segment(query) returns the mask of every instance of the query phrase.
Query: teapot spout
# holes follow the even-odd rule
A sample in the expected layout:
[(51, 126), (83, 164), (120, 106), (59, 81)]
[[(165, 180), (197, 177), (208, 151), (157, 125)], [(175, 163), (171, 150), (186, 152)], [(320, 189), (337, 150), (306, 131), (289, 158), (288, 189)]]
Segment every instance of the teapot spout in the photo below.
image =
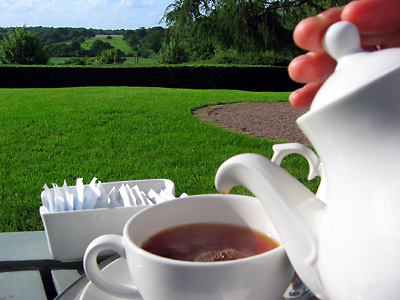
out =
[(249, 190), (259, 199), (271, 218), (280, 236), (289, 258), (297, 273), (314, 294), (321, 299), (325, 299), (325, 295), (317, 268), (318, 248), (321, 227), (323, 218), (325, 214), (325, 204), (316, 197), (312, 192), (286, 171), (265, 157), (255, 154), (240, 154), (229, 159), (222, 164), (217, 172), (215, 180), (216, 188), (223, 193), (228, 193), (230, 189), (236, 186), (243, 186)]

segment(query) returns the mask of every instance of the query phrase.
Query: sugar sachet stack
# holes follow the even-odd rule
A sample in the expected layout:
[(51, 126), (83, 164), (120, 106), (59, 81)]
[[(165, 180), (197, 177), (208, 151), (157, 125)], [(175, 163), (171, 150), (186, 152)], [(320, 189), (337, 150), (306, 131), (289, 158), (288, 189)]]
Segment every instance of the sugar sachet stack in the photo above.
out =
[(50, 189), (45, 183), (41, 198), (42, 202), (49, 212), (57, 212), (83, 210), (102, 208), (129, 207), (135, 206), (152, 205), (174, 199), (176, 198), (166, 189), (162, 190), (158, 193), (151, 189), (146, 193), (140, 190), (140, 188), (136, 185), (132, 187), (127, 184), (122, 184), (117, 190), (114, 185), (108, 194), (99, 180), (96, 184), (97, 178), (94, 177), (89, 184), (85, 186), (81, 177), (76, 180), (76, 186), (67, 186), (66, 181), (61, 187), (53, 183), (53, 189)]

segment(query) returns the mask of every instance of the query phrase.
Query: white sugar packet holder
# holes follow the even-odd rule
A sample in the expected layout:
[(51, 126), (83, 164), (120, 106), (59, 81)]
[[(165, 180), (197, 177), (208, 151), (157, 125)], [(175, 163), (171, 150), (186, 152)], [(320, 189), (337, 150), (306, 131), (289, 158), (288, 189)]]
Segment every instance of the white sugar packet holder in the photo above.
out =
[(65, 184), (61, 187), (54, 185), (52, 189), (45, 186), (41, 196), (43, 204), (40, 208), (40, 214), (43, 222), (50, 251), (54, 258), (61, 261), (71, 261), (82, 260), (85, 251), (90, 242), (97, 237), (106, 234), (122, 234), (122, 229), (129, 218), (134, 214), (147, 207), (158, 203), (175, 199), (175, 186), (173, 182), (167, 179), (157, 179), (111, 182), (107, 183), (96, 183), (96, 177), (87, 185), (83, 185), (82, 179), (77, 179), (77, 186), (69, 186)]
[(76, 180), (76, 186), (67, 186), (65, 180), (62, 188), (53, 183), (53, 188), (49, 189), (46, 183), (44, 186), (44, 190), (41, 194), (42, 203), (48, 212), (60, 212), (104, 208), (126, 207), (147, 205), (151, 205), (174, 199), (175, 197), (171, 192), (172, 188), (169, 184), (163, 189), (155, 191), (152, 187), (150, 190), (143, 190), (136, 184), (132, 187), (133, 181), (117, 183), (115, 185), (105, 184), (100, 182), (96, 183), (97, 179), (95, 176), (88, 185), (84, 185), (82, 177)]

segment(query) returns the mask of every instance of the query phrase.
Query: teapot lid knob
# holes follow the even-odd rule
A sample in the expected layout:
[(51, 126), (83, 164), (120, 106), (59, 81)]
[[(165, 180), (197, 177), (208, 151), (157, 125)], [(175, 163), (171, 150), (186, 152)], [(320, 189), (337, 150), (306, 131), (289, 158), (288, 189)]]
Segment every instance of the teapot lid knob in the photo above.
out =
[(371, 88), (382, 90), (381, 85), (390, 78), (396, 82), (398, 82), (400, 71), (400, 47), (396, 48), (391, 48), (370, 52), (362, 50), (360, 35), (356, 26), (352, 23), (345, 21), (340, 21), (330, 26), (326, 32), (323, 39), (323, 45), (325, 49), (337, 62), (335, 70), (322, 86), (314, 98), (310, 110), (315, 111), (324, 108), (337, 101), (346, 100), (350, 101), (355, 98), (355, 93), (366, 86), (375, 85)]
[(357, 27), (352, 23), (346, 21), (342, 21), (333, 24), (329, 28), (325, 34), (323, 40), (323, 45), (325, 49), (332, 57), (338, 61), (341, 58), (348, 55), (360, 52), (362, 52), (361, 45), (360, 36)]

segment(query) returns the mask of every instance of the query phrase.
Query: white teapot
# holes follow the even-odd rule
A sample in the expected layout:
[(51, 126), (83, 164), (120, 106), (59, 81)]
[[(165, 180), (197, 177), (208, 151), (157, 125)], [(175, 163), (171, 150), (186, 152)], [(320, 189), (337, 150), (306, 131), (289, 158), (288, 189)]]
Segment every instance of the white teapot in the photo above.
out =
[[(324, 38), (324, 47), (338, 62), (335, 72), (322, 87), (316, 96), (309, 111), (296, 121), (314, 146), (323, 166), (324, 191), (315, 195), (283, 169), (263, 156), (252, 154), (241, 154), (229, 159), (220, 166), (216, 176), (216, 188), (225, 193), (237, 184), (246, 187), (259, 199), (271, 217), (282, 239), (289, 257), (296, 271), (304, 282), (318, 298), (336, 300), (389, 299), (400, 299), (400, 118), (400, 48), (386, 49), (370, 53), (361, 50), (359, 34), (355, 26), (347, 22), (337, 22), (329, 28)], [(324, 200), (319, 199), (323, 193)]]

